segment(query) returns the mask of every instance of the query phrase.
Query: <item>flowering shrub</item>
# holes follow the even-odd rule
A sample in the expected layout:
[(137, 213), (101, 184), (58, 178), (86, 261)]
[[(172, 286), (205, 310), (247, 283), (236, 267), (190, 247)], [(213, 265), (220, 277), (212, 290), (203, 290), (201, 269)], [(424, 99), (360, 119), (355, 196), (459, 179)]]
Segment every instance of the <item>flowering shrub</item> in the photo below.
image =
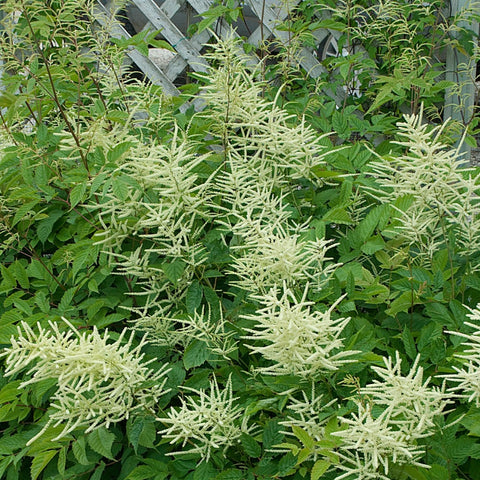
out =
[(458, 166), (458, 151), (450, 146), (441, 127), (430, 125), (419, 113), (400, 119), (394, 135), (380, 145), (376, 138), (334, 146), (334, 140), (292, 107), (291, 92), (275, 89), (262, 80), (262, 67), (249, 67), (233, 39), (210, 46), (207, 54), (213, 66), (198, 78), (205, 109), (179, 108), (187, 98), (169, 99), (158, 88), (125, 76), (123, 54), (133, 44), (146, 49), (145, 35), (136, 37), (127, 45), (109, 40), (108, 32), (93, 23), (91, 0), (52, 2), (7, 0), (3, 5), (5, 32), (0, 39), (5, 71), (2, 78), (0, 145), (0, 324), (1, 360), (0, 395), (0, 478), (17, 479), (221, 480), (322, 479), (452, 480), (458, 477), (476, 479), (480, 468), (478, 355), (480, 303), (477, 172)]

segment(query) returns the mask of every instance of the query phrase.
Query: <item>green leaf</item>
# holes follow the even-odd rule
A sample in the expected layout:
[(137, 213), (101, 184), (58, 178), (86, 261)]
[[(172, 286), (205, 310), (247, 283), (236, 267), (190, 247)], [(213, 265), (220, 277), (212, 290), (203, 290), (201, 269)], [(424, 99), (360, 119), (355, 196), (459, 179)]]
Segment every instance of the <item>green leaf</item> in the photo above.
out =
[(342, 207), (337, 207), (328, 211), (324, 216), (322, 220), (327, 223), (346, 224), (352, 224), (353, 222), (351, 217), (349, 213)]
[(410, 359), (414, 360), (415, 359), (417, 355), (417, 351), (415, 343), (412, 334), (406, 325), (402, 333), (402, 338), (405, 349), (406, 354), (408, 355)]
[(30, 472), (31, 472), (31, 480), (36, 480), (40, 474), (48, 464), (55, 455), (57, 454), (58, 450), (46, 450), (41, 452), (34, 457), (32, 461)]
[(325, 460), (317, 460), (314, 465), (311, 472), (311, 480), (317, 480), (327, 471), (330, 466), (330, 462)]
[(11, 268), (7, 268), (3, 265), (0, 265), (0, 269), (1, 273), (2, 281), (0, 285), (0, 292), (8, 292), (16, 287), (17, 283), (13, 272)]
[(72, 450), (77, 461), (82, 465), (90, 465), (91, 463), (88, 459), (86, 453), (86, 446), (85, 437), (79, 437), (77, 440), (72, 443)]
[(27, 290), (30, 288), (30, 283), (28, 279), (28, 275), (27, 273), (26, 266), (21, 263), (23, 262), (16, 261), (12, 266), (16, 276), (18, 284), (23, 288)]
[(15, 456), (4, 457), (0, 462), (0, 478), (5, 478), (3, 475), (10, 464), (11, 463), (15, 460)]
[(64, 313), (73, 308), (73, 297), (74, 297), (77, 290), (77, 287), (73, 287), (65, 291), (59, 304), (58, 307), (59, 312)]
[(127, 437), (131, 445), (132, 445), (136, 454), (139, 446), (144, 446), (148, 448), (152, 448), (156, 437), (156, 430), (155, 425), (150, 417), (137, 417), (133, 418), (131, 417), (127, 423)]
[(40, 221), (37, 226), (37, 235), (40, 241), (44, 243), (52, 232), (54, 224), (56, 223), (58, 219), (62, 217), (64, 212), (61, 210), (54, 210), (49, 212), (48, 213), (49, 217)]
[(129, 184), (121, 177), (114, 177), (112, 180), (112, 189), (113, 193), (117, 199), (123, 201), (127, 200), (129, 192)]
[(303, 429), (299, 427), (294, 425), (292, 428), (294, 434), (301, 443), (306, 447), (310, 449), (313, 449), (314, 445), (314, 439)]
[(85, 191), (86, 193), (87, 183), (85, 182), (78, 184), (74, 187), (72, 189), (70, 192), (70, 204), (71, 208), (74, 208), (78, 203), (84, 199)]
[(155, 477), (157, 472), (154, 468), (148, 465), (140, 465), (135, 467), (126, 478), (126, 480), (146, 480), (151, 479)]
[(262, 450), (260, 444), (252, 437), (246, 433), (242, 433), (240, 439), (244, 450), (249, 457), (256, 458), (260, 458)]
[(347, 138), (350, 134), (348, 122), (346, 116), (337, 110), (332, 114), (332, 126), (335, 131), (339, 137), (343, 138)]
[(10, 402), (15, 399), (21, 394), (21, 390), (18, 389), (18, 386), (22, 383), (21, 379), (16, 381), (12, 381), (3, 386), (0, 392), (0, 404), (7, 403), (5, 402)]
[(195, 471), (193, 476), (193, 480), (213, 480), (216, 476), (218, 472), (211, 464), (206, 462), (203, 462), (195, 468)]
[[(415, 295), (409, 291), (404, 292), (397, 298), (392, 302), (389, 308), (385, 311), (388, 315), (393, 316), (400, 312), (407, 312), (411, 307), (417, 303), (415, 300)], [(412, 298), (413, 295), (413, 300)]]
[(114, 147), (108, 151), (107, 156), (108, 162), (115, 163), (123, 157), (134, 144), (133, 142), (126, 141), (118, 144)]
[(194, 280), (189, 287), (186, 293), (185, 301), (188, 313), (193, 314), (200, 305), (202, 300), (203, 294), (203, 289), (198, 280)]
[(282, 427), (279, 425), (277, 420), (273, 419), (266, 424), (264, 429), (262, 439), (264, 448), (267, 449), (271, 448), (282, 441), (284, 435), (281, 433)]
[(21, 206), (17, 209), (16, 210), (15, 215), (12, 222), (12, 227), (16, 225), (19, 222), (29, 213), (33, 212), (33, 207), (40, 202), (40, 198), (31, 201)]
[(146, 418), (143, 428), (139, 436), (138, 443), (142, 446), (149, 448), (154, 448), (154, 443), (156, 439), (156, 428), (153, 419)]
[(232, 469), (234, 468), (230, 469), (227, 469), (222, 472), (215, 477), (215, 480), (244, 480), (244, 472), (238, 469)]
[(297, 462), (297, 457), (290, 452), (289, 452), (281, 458), (278, 464), (278, 474), (280, 475), (284, 475), (292, 473), (291, 471), (295, 466)]
[(43, 313), (48, 313), (50, 310), (50, 304), (48, 299), (47, 298), (45, 291), (41, 290), (37, 290), (35, 294), (35, 302), (36, 304), (42, 312)]
[(106, 466), (104, 462), (100, 462), (99, 466), (96, 468), (94, 473), (90, 478), (89, 480), (101, 480), (103, 472), (104, 471)]
[(113, 460), (114, 458), (111, 451), (113, 443), (115, 439), (115, 434), (109, 432), (104, 426), (94, 429), (87, 437), (87, 440), (89, 445), (94, 451), (107, 458)]
[(186, 266), (186, 264), (183, 260), (177, 259), (169, 263), (165, 263), (161, 265), (161, 268), (164, 272), (167, 277), (172, 283), (176, 284), (177, 282), (182, 276)]
[(59, 450), (59, 454), (57, 464), (57, 468), (60, 475), (63, 476), (65, 472), (66, 461), (67, 451), (67, 447), (64, 447)]
[(480, 437), (480, 413), (469, 413), (461, 419), (460, 423), (467, 428), (470, 436)]
[(11, 338), (17, 336), (18, 332), (16, 326), (12, 324), (8, 324), (10, 325), (3, 325), (0, 329), (0, 344), (10, 344), (11, 342)]
[(379, 236), (375, 236), (370, 239), (364, 244), (360, 247), (361, 251), (368, 255), (371, 255), (378, 251), (383, 249), (385, 247), (385, 243), (383, 239)]
[(202, 365), (210, 356), (207, 346), (204, 341), (195, 340), (189, 344), (185, 350), (183, 358), (183, 363), (186, 370)]

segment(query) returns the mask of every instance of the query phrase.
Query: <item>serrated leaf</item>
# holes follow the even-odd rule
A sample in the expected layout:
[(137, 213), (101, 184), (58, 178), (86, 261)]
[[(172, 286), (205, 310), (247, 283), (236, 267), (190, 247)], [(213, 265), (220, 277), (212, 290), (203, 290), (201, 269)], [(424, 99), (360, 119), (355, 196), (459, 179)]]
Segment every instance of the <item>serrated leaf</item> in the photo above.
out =
[(135, 453), (137, 453), (139, 442), (139, 438), (144, 426), (144, 421), (143, 417), (138, 417), (132, 418), (132, 417), (128, 420), (126, 429), (127, 435), (128, 440), (134, 449)]
[(90, 433), (87, 438), (88, 443), (92, 450), (109, 459), (113, 460), (114, 458), (111, 451), (113, 443), (115, 439), (115, 434), (109, 432), (104, 426), (97, 428)]
[(49, 212), (48, 213), (48, 217), (38, 222), (37, 229), (37, 235), (40, 241), (43, 243), (47, 240), (53, 229), (53, 227), (57, 220), (63, 216), (63, 210), (54, 210)]
[(21, 392), (18, 387), (22, 382), (19, 380), (15, 381), (12, 381), (3, 386), (0, 392), (0, 404), (4, 403), (9, 402), (15, 399), (19, 396)]
[(100, 462), (99, 466), (96, 468), (94, 473), (90, 478), (89, 480), (101, 480), (103, 472), (104, 471), (106, 466), (104, 462)]
[(332, 126), (335, 131), (338, 135), (338, 136), (342, 138), (346, 138), (350, 135), (348, 122), (346, 117), (347, 116), (336, 110), (332, 116)]
[(132, 445), (136, 454), (139, 446), (144, 446), (148, 448), (152, 447), (156, 437), (156, 429), (154, 423), (150, 418), (140, 417), (133, 418), (130, 418), (127, 423), (127, 437), (131, 445)]
[(360, 248), (362, 252), (368, 255), (371, 255), (378, 251), (383, 249), (385, 247), (385, 243), (383, 239), (379, 236), (376, 236), (371, 238), (366, 242)]
[(289, 452), (281, 458), (278, 464), (278, 474), (281, 476), (288, 474), (295, 466), (297, 463), (297, 457), (290, 452)]
[(416, 358), (417, 354), (416, 346), (412, 335), (410, 331), (406, 325), (402, 333), (402, 338), (405, 349), (406, 354), (408, 355), (410, 359), (414, 360)]
[(244, 480), (244, 474), (241, 470), (235, 469), (227, 469), (215, 476), (215, 480)]
[(197, 280), (194, 280), (189, 287), (186, 294), (185, 301), (186, 307), (188, 313), (193, 314), (200, 305), (202, 300), (203, 294), (203, 288)]
[(63, 476), (65, 472), (67, 451), (67, 447), (64, 447), (59, 450), (59, 454), (57, 462), (57, 468), (60, 475)]
[(415, 296), (413, 293), (413, 300), (412, 297), (412, 292), (408, 291), (404, 292), (392, 302), (389, 308), (385, 311), (388, 315), (393, 316), (400, 312), (407, 312), (411, 307), (417, 303), (415, 300)]
[(79, 203), (83, 201), (87, 186), (86, 182), (85, 182), (77, 184), (75, 187), (74, 186), (70, 192), (70, 207), (73, 208)]
[(301, 443), (306, 447), (310, 449), (313, 449), (314, 445), (314, 439), (303, 429), (297, 426), (293, 425), (292, 430), (294, 434)]
[(320, 459), (316, 461), (312, 469), (311, 474), (311, 480), (317, 480), (327, 471), (330, 466), (330, 462), (325, 460)]
[(153, 448), (156, 437), (156, 431), (155, 424), (150, 419), (146, 419), (145, 423), (141, 432), (138, 439), (139, 445), (149, 448)]
[(35, 302), (42, 312), (43, 313), (48, 313), (50, 310), (50, 304), (45, 292), (42, 290), (38, 290), (35, 294)]
[(129, 190), (129, 184), (121, 177), (114, 177), (112, 180), (112, 191), (115, 196), (119, 200), (124, 201), (128, 198)]
[(249, 457), (256, 458), (260, 458), (262, 450), (260, 444), (252, 437), (246, 433), (242, 433), (240, 439), (244, 450)]
[(214, 479), (218, 472), (211, 464), (206, 462), (203, 462), (195, 468), (195, 471), (193, 476), (193, 480), (210, 480)]
[(68, 310), (72, 308), (72, 306), (73, 298), (77, 290), (77, 287), (73, 287), (65, 291), (60, 302), (58, 306), (58, 310), (62, 313), (64, 313)]
[(157, 473), (155, 469), (148, 465), (140, 465), (136, 467), (135, 467), (126, 478), (126, 480), (146, 480), (154, 478), (156, 474)]
[(126, 141), (118, 144), (114, 147), (108, 151), (107, 156), (108, 161), (114, 163), (121, 159), (125, 154), (134, 144), (133, 142)]
[(21, 206), (17, 209), (14, 217), (12, 223), (12, 227), (14, 226), (24, 218), (29, 212), (33, 212), (33, 210), (32, 210), (35, 205), (39, 203), (40, 199), (35, 199)]
[(88, 459), (86, 453), (86, 445), (85, 438), (80, 436), (77, 440), (72, 443), (72, 450), (77, 461), (82, 465), (90, 465), (91, 462)]
[(16, 287), (17, 283), (14, 275), (11, 269), (10, 268), (6, 268), (4, 265), (0, 265), (0, 268), (2, 281), (0, 285), (0, 292), (8, 292)]
[(327, 223), (346, 224), (352, 224), (353, 222), (351, 217), (349, 213), (342, 207), (337, 207), (328, 211), (321, 220)]
[(167, 277), (171, 282), (175, 284), (182, 276), (186, 266), (186, 264), (183, 260), (177, 259), (169, 263), (165, 263), (161, 265), (161, 268)]
[(0, 332), (0, 344), (10, 344), (11, 340), (11, 338), (16, 336), (18, 332), (17, 333), (17, 328), (12, 324), (8, 324), (10, 325), (5, 325), (1, 327)]
[(3, 458), (0, 462), (0, 478), (4, 478), (3, 475), (10, 464), (12, 462), (16, 459), (15, 458), (14, 456), (8, 456), (10, 457)]
[(266, 425), (264, 429), (262, 438), (263, 444), (265, 449), (271, 448), (282, 441), (284, 435), (281, 432), (281, 426), (279, 425), (277, 420), (270, 420)]
[(207, 346), (203, 341), (195, 340), (189, 344), (185, 350), (183, 358), (183, 363), (186, 370), (202, 365), (210, 356)]
[(41, 452), (34, 457), (32, 461), (30, 472), (31, 472), (31, 480), (36, 480), (40, 474), (48, 464), (55, 455), (57, 454), (58, 450), (46, 450)]

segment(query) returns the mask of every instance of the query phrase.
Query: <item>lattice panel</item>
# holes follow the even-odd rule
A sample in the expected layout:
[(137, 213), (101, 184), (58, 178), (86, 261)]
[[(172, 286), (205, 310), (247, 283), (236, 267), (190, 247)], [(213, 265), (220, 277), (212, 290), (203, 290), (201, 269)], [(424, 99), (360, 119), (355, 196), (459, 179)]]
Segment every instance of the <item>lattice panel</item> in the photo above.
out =
[[(175, 84), (179, 77), (187, 68), (196, 72), (206, 72), (209, 63), (201, 56), (201, 49), (212, 39), (209, 31), (203, 31), (187, 37), (186, 27), (177, 25), (173, 20), (187, 7), (193, 10), (192, 16), (201, 15), (212, 7), (214, 0), (165, 0), (160, 6), (153, 0), (132, 0), (132, 4), (148, 19), (145, 29), (161, 30), (161, 34), (168, 43), (175, 49), (176, 53), (170, 61), (161, 68), (153, 62), (135, 50), (130, 51), (129, 56), (152, 82), (162, 85), (167, 94), (178, 95), (178, 90)], [(246, 41), (250, 44), (259, 46), (267, 39), (276, 39), (286, 45), (289, 41), (289, 33), (276, 28), (289, 16), (289, 11), (284, 1), (278, 7), (278, 0), (268, 0), (262, 1), (246, 0), (245, 4), (252, 18), (250, 22), (257, 26), (250, 32)], [(302, 48), (298, 53), (297, 61), (308, 73), (312, 77), (317, 77), (325, 71), (315, 55), (306, 48)], [(231, 33), (231, 27), (220, 20), (212, 25), (212, 29), (221, 37)], [(118, 26), (112, 34), (114, 36), (129, 36), (125, 29)], [(319, 44), (329, 32), (322, 30), (315, 33)], [(105, 15), (108, 11), (100, 5), (98, 11)], [(252, 53), (252, 63), (258, 63), (259, 59)], [(291, 9), (298, 0), (289, 3)], [(336, 98), (338, 93), (331, 93)]]

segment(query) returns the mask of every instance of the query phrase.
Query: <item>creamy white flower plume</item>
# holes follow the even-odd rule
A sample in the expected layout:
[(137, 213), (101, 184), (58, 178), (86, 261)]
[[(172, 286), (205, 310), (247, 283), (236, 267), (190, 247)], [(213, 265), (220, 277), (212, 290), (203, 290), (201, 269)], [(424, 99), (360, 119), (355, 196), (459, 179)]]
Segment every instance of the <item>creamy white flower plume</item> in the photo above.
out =
[(375, 405), (382, 405), (388, 414), (388, 420), (390, 424), (395, 425), (400, 430), (407, 434), (407, 438), (419, 438), (430, 435), (434, 426), (434, 418), (441, 414), (448, 403), (444, 390), (429, 385), (431, 378), (423, 379), (423, 368), (419, 366), (420, 354), (415, 360), (407, 375), (402, 375), (401, 368), (402, 361), (398, 352), (396, 352), (395, 364), (391, 357), (384, 358), (385, 368), (375, 366), (371, 367), (382, 380), (375, 380), (361, 389), (359, 394), (369, 396)]
[(418, 356), (407, 375), (402, 375), (400, 355), (397, 351), (395, 362), (389, 357), (383, 359), (385, 367), (371, 367), (382, 380), (374, 380), (359, 390), (362, 400), (355, 400), (358, 413), (353, 413), (348, 417), (341, 417), (341, 421), (346, 428), (332, 434), (342, 439), (339, 454), (342, 460), (338, 467), (346, 472), (338, 478), (352, 477), (359, 480), (380, 478), (387, 479), (391, 463), (425, 466), (419, 462), (424, 453), (424, 446), (418, 445), (417, 440), (432, 434), (435, 426), (434, 418), (442, 414), (448, 402), (443, 389), (428, 386), (431, 378), (423, 379), (423, 368), (419, 366)]
[(314, 378), (329, 372), (335, 371), (343, 364), (354, 361), (350, 357), (358, 352), (345, 350), (341, 334), (350, 319), (346, 318), (331, 319), (333, 311), (343, 297), (339, 299), (326, 311), (313, 310), (314, 303), (306, 300), (308, 293), (308, 284), (305, 289), (301, 301), (297, 300), (294, 293), (285, 284), (280, 292), (276, 286), (268, 294), (254, 296), (264, 307), (258, 310), (255, 314), (242, 316), (246, 319), (254, 321), (254, 327), (244, 330), (250, 334), (243, 338), (255, 343), (247, 346), (255, 353), (259, 353), (267, 360), (271, 361), (273, 365), (258, 368), (261, 372), (273, 375), (285, 375), (292, 374), (307, 378)]
[(64, 320), (71, 329), (64, 332), (60, 331), (58, 324), (50, 322), (50, 329), (46, 330), (38, 324), (38, 334), (24, 321), (18, 328), (18, 336), (11, 339), (12, 344), (2, 355), (6, 357), (6, 375), (10, 376), (29, 367), (27, 373), (31, 378), (21, 383), (19, 388), (48, 379), (54, 379), (57, 385), (57, 389), (51, 400), (52, 413), (47, 424), (35, 437), (29, 440), (29, 445), (38, 438), (51, 426), (65, 425), (63, 429), (56, 439), (63, 437), (78, 427), (87, 427), (86, 433), (102, 425), (107, 427), (112, 423), (121, 421), (138, 412), (145, 410), (152, 412), (159, 398), (166, 393), (164, 387), (167, 370), (166, 365), (155, 372), (147, 367), (153, 360), (144, 362), (141, 351), (146, 342), (144, 337), (137, 346), (133, 348), (133, 332), (124, 344), (124, 338), (127, 330), (125, 328), (116, 341), (111, 341), (107, 329), (101, 336), (95, 326), (92, 331), (79, 333), (68, 321)]
[(448, 331), (447, 333), (467, 339), (460, 345), (465, 349), (460, 353), (456, 353), (455, 357), (459, 359), (461, 363), (461, 367), (453, 366), (455, 373), (442, 375), (446, 380), (458, 384), (448, 389), (452, 392), (459, 392), (458, 394), (470, 402), (474, 402), (477, 408), (480, 406), (480, 328), (478, 324), (480, 320), (480, 304), (478, 304), (475, 309), (470, 309), (471, 313), (466, 315), (476, 323), (465, 322), (465, 325), (473, 328), (474, 332), (470, 334), (466, 334), (458, 332)]
[(164, 438), (169, 439), (171, 444), (182, 443), (182, 448), (191, 443), (194, 447), (170, 453), (170, 455), (177, 455), (195, 453), (200, 454), (203, 460), (208, 460), (214, 450), (222, 449), (224, 451), (239, 440), (242, 433), (247, 431), (245, 420), (240, 420), (243, 414), (241, 407), (235, 404), (235, 399), (232, 394), (231, 376), (222, 391), (219, 386), (215, 377), (210, 382), (209, 390), (199, 390), (186, 387), (182, 388), (196, 395), (189, 395), (184, 398), (180, 398), (182, 405), (178, 408), (171, 408), (166, 417), (156, 419), (169, 426), (159, 432)]
[(349, 477), (355, 473), (355, 480), (374, 479), (379, 478), (389, 480), (388, 474), (390, 463), (409, 463), (419, 465), (418, 461), (423, 453), (423, 448), (409, 442), (407, 434), (397, 429), (389, 423), (389, 413), (385, 411), (377, 417), (373, 416), (371, 406), (357, 402), (358, 414), (352, 413), (350, 417), (341, 417), (342, 422), (348, 428), (331, 434), (342, 438), (342, 443), (338, 454), (342, 460), (337, 467), (345, 471), (346, 473), (336, 478), (339, 479)]
[(473, 169), (463, 168), (459, 158), (459, 150), (451, 149), (441, 143), (440, 138), (444, 125), (431, 128), (423, 122), (421, 111), (419, 115), (405, 115), (405, 122), (397, 124), (400, 130), (399, 135), (406, 140), (397, 143), (407, 149), (406, 154), (383, 159), (370, 164), (371, 170), (381, 188), (371, 191), (374, 196), (384, 203), (393, 204), (398, 213), (399, 231), (406, 243), (420, 249), (418, 253), (429, 261), (435, 252), (443, 246), (448, 245), (448, 231), (454, 232), (459, 253), (468, 256), (480, 250), (480, 196), (479, 175), (472, 176)]

